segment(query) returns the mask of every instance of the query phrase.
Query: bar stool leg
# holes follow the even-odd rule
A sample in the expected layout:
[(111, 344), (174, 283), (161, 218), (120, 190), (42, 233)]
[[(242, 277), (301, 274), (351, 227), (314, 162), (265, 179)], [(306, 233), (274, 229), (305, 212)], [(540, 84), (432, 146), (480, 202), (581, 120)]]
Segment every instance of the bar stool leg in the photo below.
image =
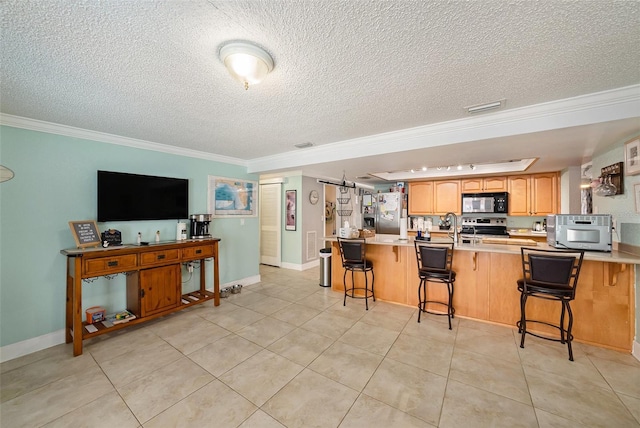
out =
[(521, 296), (521, 318), (519, 327), (519, 331), (521, 334), (521, 340), (520, 347), (524, 349), (524, 345), (526, 333), (526, 305), (527, 295), (523, 293)]
[(451, 331), (452, 327), (451, 320), (453, 318), (452, 307), (453, 287), (453, 283), (448, 283), (448, 290), (449, 294), (448, 305), (447, 309), (448, 313), (447, 312), (449, 328)]
[(374, 285), (375, 279), (374, 272), (375, 271), (371, 270), (372, 278), (372, 288), (371, 288), (373, 300), (374, 302), (376, 301), (375, 298)]
[(563, 301), (563, 308), (565, 305), (569, 316), (569, 321), (567, 331), (567, 343), (569, 354), (569, 359), (570, 361), (574, 361), (573, 357), (572, 346), (572, 335), (571, 331), (572, 331), (573, 318), (572, 313), (569, 302), (567, 301)]
[(343, 277), (344, 293), (344, 297), (343, 306), (346, 306), (347, 290), (346, 280), (347, 270), (345, 270), (344, 273)]

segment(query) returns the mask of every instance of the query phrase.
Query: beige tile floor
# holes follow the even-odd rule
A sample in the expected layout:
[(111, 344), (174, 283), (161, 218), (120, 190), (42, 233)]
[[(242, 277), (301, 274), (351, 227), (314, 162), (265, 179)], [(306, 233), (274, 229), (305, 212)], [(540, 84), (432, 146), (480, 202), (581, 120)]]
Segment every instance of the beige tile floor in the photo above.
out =
[(207, 304), (85, 342), (84, 355), (73, 358), (70, 345), (61, 345), (1, 364), (0, 427), (11, 427), (321, 427), (640, 427), (640, 362), (630, 355), (574, 343), (575, 362), (568, 362), (565, 346), (528, 337), (525, 349), (519, 348), (516, 330), (457, 318), (452, 331), (448, 330), (445, 317), (428, 316), (418, 325), (416, 309), (378, 302), (365, 311), (363, 301), (348, 299), (344, 308), (341, 294), (318, 286), (318, 269), (299, 272), (262, 266), (262, 283), (244, 287), (242, 292), (223, 300), (219, 307)]

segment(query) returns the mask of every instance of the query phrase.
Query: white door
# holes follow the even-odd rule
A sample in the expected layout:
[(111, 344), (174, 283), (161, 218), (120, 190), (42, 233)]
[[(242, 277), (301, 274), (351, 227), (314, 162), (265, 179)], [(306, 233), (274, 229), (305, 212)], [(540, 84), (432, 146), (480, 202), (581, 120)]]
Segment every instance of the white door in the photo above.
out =
[(281, 183), (275, 184), (261, 184), (259, 201), (260, 207), (260, 262), (264, 264), (281, 267), (281, 229), (282, 215), (281, 192)]

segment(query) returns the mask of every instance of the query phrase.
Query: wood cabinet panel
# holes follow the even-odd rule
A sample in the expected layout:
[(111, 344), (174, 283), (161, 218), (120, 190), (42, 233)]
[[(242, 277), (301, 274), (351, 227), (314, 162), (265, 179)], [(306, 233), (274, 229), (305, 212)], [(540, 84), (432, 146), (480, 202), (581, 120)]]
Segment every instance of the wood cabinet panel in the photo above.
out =
[(165, 264), (169, 262), (176, 261), (180, 259), (180, 249), (172, 249), (170, 250), (156, 251), (152, 251), (144, 252), (140, 254), (140, 267), (147, 267), (160, 264)]
[(209, 246), (199, 246), (197, 247), (192, 247), (186, 248), (182, 250), (182, 260), (202, 259), (204, 257), (213, 257), (213, 247)]
[(509, 206), (509, 215), (520, 216), (530, 215), (530, 185), (528, 176), (514, 176), (508, 178)]
[(137, 254), (129, 254), (125, 255), (108, 257), (92, 258), (84, 260), (84, 276), (98, 276), (126, 271), (128, 269), (135, 269), (137, 266)]
[(461, 193), (484, 192), (494, 192), (507, 191), (507, 181), (506, 177), (487, 177), (485, 178), (481, 178), (465, 179), (461, 180)]
[(557, 175), (555, 172), (550, 174), (545, 174), (533, 175), (531, 178), (531, 211), (532, 215), (545, 215), (557, 213), (558, 192)]
[(547, 173), (541, 174), (508, 177), (509, 207), (509, 214), (516, 216), (529, 216), (534, 215), (541, 216), (557, 213), (559, 196), (558, 183), (558, 173)]
[(455, 251), (453, 261), (453, 269), (456, 273), (453, 303), (457, 315), (479, 319), (488, 319), (489, 313), (489, 283), (490, 253), (465, 251)]
[(446, 181), (438, 181), (434, 182), (434, 214), (445, 214), (449, 212), (460, 213), (461, 211), (461, 203), (460, 180), (448, 180)]
[(180, 265), (169, 265), (140, 271), (139, 277), (140, 299), (140, 308), (142, 317), (152, 315), (155, 313), (162, 312), (177, 306), (180, 298)]
[(433, 214), (433, 200), (434, 196), (433, 183), (432, 181), (427, 181), (425, 182), (410, 182), (408, 188), (409, 188), (408, 199), (408, 207), (409, 215), (426, 215)]

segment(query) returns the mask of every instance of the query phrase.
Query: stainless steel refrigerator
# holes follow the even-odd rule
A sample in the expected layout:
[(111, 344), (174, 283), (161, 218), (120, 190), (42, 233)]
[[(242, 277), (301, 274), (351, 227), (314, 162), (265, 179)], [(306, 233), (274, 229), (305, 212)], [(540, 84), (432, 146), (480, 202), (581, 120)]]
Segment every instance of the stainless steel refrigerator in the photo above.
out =
[(400, 226), (402, 209), (403, 207), (404, 193), (396, 192), (391, 193), (381, 193), (375, 194), (376, 202), (376, 219), (375, 223), (376, 229), (376, 233), (383, 234), (400, 234)]

